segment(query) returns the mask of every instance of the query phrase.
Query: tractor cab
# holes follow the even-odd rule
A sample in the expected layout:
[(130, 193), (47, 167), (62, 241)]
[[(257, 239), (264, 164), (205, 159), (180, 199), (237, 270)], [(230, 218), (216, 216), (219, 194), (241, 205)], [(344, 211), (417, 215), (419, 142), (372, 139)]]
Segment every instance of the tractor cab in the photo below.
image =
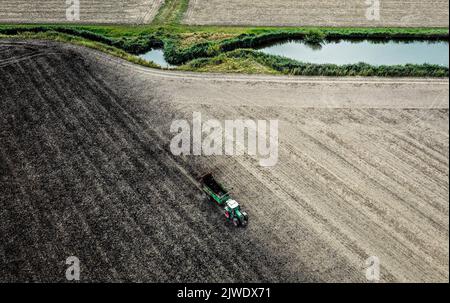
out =
[(226, 207), (234, 213), (235, 213), (236, 210), (240, 210), (240, 206), (237, 201), (231, 199), (226, 202)]
[(248, 217), (247, 213), (241, 211), (241, 208), (238, 202), (232, 199), (231, 199), (226, 202), (225, 207), (225, 217), (229, 220), (236, 226), (243, 225), (241, 226), (246, 226), (248, 222)]

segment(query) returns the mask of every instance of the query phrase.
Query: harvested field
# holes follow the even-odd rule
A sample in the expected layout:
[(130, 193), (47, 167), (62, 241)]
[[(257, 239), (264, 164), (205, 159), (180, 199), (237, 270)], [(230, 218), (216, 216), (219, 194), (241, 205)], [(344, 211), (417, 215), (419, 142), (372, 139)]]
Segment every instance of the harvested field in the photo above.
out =
[[(203, 281), (216, 282), (239, 281), (326, 281), (365, 281), (364, 261), (371, 256), (380, 257), (382, 281), (411, 282), (448, 282), (449, 180), (449, 144), (448, 79), (425, 79), (303, 78), (200, 74), (160, 71), (137, 66), (101, 53), (73, 46), (42, 42), (0, 42), (0, 184), (0, 281), (64, 281), (65, 259), (72, 255), (79, 256), (82, 266), (82, 279), (86, 281)], [(280, 156), (278, 166), (262, 169), (252, 157), (174, 157), (168, 152), (170, 123), (175, 119), (191, 119), (193, 110), (201, 112), (205, 119), (280, 119)], [(251, 216), (248, 229), (235, 229), (224, 223), (220, 212), (203, 198), (189, 179), (212, 170), (218, 179), (229, 187)]]
[[(100, 24), (104, 23), (123, 24), (143, 24), (150, 23), (157, 13), (159, 8), (163, 2), (163, 0), (85, 0), (80, 0), (80, 20), (75, 23), (91, 23)], [(69, 6), (65, 0), (0, 0), (0, 23), (62, 23), (69, 22), (66, 18), (66, 10)]]
[(432, 0), (428, 1), (414, 0), (382, 0), (380, 8), (380, 19), (372, 21), (366, 18), (366, 13), (368, 6), (364, 0), (335, 1), (331, 0), (309, 0), (305, 1), (293, 0), (258, 0), (254, 1), (246, 0), (191, 0), (184, 20), (186, 24), (207, 25), (243, 25), (266, 26), (328, 26), (351, 27), (361, 26), (378, 27), (448, 27), (449, 11), (449, 2), (445, 0)]

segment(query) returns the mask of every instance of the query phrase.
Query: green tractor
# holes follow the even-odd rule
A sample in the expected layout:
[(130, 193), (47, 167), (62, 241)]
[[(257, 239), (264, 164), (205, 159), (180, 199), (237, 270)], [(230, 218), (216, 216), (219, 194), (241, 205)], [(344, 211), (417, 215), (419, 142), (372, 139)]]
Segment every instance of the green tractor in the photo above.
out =
[(232, 199), (230, 194), (221, 184), (217, 182), (211, 174), (207, 174), (200, 178), (203, 191), (208, 195), (209, 199), (213, 201), (219, 205), (219, 206), (224, 207), (225, 217), (228, 221), (232, 223), (237, 227), (241, 226), (245, 227), (248, 223), (248, 217), (247, 213), (241, 210), (239, 203)]

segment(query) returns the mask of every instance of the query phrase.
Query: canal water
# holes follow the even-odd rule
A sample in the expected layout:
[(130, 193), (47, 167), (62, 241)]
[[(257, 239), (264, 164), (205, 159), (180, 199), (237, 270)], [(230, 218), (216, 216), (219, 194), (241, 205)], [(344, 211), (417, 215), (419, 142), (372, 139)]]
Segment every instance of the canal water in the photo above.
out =
[(164, 68), (175, 68), (176, 66), (171, 65), (166, 61), (164, 57), (164, 53), (163, 49), (154, 49), (144, 54), (139, 55), (139, 57), (147, 61), (150, 61), (155, 63), (159, 65)]
[[(434, 64), (449, 67), (449, 46), (448, 42), (436, 41), (419, 41), (405, 42), (391, 41), (387, 42), (361, 41), (356, 41), (340, 40), (342, 41), (328, 42), (318, 45), (314, 45), (308, 44), (302, 41), (288, 41), (258, 48), (259, 51), (268, 54), (281, 56), (307, 63), (324, 64), (328, 63), (340, 65), (347, 64), (352, 64), (362, 62), (373, 65), (425, 64), (423, 63)], [(164, 68), (176, 68), (165, 60), (163, 49), (154, 49), (139, 56), (145, 60), (154, 62)]]
[(307, 63), (323, 64), (327, 63), (340, 65), (347, 64), (352, 64), (362, 62), (373, 65), (381, 65), (416, 64), (434, 64), (449, 67), (449, 46), (448, 42), (425, 42), (421, 41), (407, 42), (403, 42), (391, 41), (387, 42), (359, 41), (342, 41), (329, 42), (319, 45), (309, 45), (301, 41), (289, 41), (268, 46), (259, 49), (262, 53), (281, 56)]

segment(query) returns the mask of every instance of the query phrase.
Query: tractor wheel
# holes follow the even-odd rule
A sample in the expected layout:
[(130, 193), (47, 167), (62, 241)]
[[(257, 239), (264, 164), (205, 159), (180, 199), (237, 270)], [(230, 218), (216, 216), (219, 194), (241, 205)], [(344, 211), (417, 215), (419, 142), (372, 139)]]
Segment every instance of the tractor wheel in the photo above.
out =
[(245, 219), (245, 218), (241, 221), (241, 225), (244, 227), (246, 227), (248, 224), (248, 220)]
[(248, 221), (248, 214), (246, 212), (242, 212), (242, 214), (244, 218), (245, 221)]
[(233, 223), (235, 227), (238, 227), (239, 225), (239, 221), (236, 217), (234, 218), (233, 219)]

